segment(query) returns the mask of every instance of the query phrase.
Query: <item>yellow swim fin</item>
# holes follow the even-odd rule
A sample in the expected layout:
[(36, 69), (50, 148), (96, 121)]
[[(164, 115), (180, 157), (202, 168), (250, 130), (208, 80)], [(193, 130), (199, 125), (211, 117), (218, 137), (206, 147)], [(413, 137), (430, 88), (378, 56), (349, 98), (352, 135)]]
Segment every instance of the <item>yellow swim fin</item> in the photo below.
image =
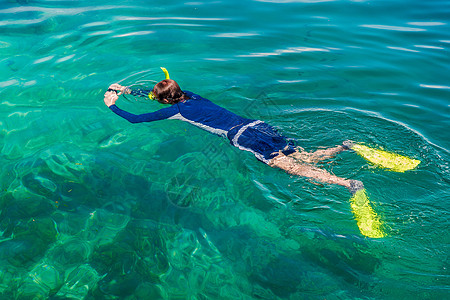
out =
[(404, 172), (408, 170), (412, 170), (420, 164), (419, 160), (414, 159), (404, 156), (390, 152), (378, 149), (371, 148), (367, 146), (360, 144), (352, 144), (349, 148), (353, 150), (367, 160), (379, 166), (398, 172)]
[(382, 224), (378, 216), (371, 206), (365, 189), (361, 189), (354, 194), (350, 200), (351, 209), (360, 231), (363, 235), (372, 238), (381, 238), (386, 236), (382, 229)]

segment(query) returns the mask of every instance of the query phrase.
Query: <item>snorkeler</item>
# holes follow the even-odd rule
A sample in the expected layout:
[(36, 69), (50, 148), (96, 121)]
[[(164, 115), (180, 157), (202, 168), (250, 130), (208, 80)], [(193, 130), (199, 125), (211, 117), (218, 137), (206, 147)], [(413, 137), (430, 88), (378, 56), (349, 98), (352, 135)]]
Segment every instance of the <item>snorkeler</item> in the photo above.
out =
[(341, 145), (334, 147), (309, 153), (298, 147), (295, 147), (293, 142), (280, 134), (271, 126), (260, 120), (246, 119), (231, 112), (198, 95), (188, 91), (182, 91), (179, 86), (174, 80), (169, 79), (166, 72), (166, 79), (156, 84), (149, 95), (160, 103), (171, 105), (154, 112), (137, 115), (124, 111), (115, 105), (119, 95), (133, 93), (129, 88), (116, 84), (111, 85), (104, 95), (104, 102), (113, 112), (132, 123), (150, 122), (167, 119), (176, 119), (188, 122), (207, 131), (229, 139), (232, 145), (242, 150), (252, 152), (256, 158), (270, 166), (282, 169), (288, 173), (313, 179), (323, 183), (335, 184), (346, 187), (353, 194), (363, 189), (363, 182), (356, 180), (351, 180), (339, 177), (313, 165), (322, 160), (331, 158), (337, 154), (352, 147), (352, 142), (345, 142)]

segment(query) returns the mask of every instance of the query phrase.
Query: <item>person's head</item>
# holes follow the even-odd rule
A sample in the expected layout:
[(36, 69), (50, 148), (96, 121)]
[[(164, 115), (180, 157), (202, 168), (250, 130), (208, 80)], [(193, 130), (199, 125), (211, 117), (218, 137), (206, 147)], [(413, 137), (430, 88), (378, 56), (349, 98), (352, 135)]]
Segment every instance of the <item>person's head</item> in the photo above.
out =
[(181, 90), (178, 84), (173, 80), (169, 79), (165, 79), (155, 85), (153, 89), (153, 93), (158, 102), (165, 104), (175, 104), (186, 99), (187, 99), (185, 95)]

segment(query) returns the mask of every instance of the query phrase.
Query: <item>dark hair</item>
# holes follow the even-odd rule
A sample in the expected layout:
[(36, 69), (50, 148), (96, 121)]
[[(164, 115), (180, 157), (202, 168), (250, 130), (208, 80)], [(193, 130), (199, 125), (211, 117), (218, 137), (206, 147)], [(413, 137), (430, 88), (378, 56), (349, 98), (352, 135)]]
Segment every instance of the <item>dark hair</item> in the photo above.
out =
[(166, 79), (154, 85), (153, 92), (157, 100), (162, 103), (165, 103), (164, 99), (170, 104), (175, 104), (181, 101), (188, 99), (188, 98), (181, 90), (178, 84), (174, 80)]

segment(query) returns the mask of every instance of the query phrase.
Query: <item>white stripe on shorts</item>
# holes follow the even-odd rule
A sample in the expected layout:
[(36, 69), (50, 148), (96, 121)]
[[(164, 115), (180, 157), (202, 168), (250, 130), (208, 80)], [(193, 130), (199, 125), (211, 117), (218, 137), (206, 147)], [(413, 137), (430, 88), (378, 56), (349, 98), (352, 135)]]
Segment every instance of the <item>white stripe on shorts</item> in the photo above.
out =
[(252, 153), (260, 160), (267, 164), (269, 163), (269, 160), (265, 159), (264, 156), (259, 153), (256, 152), (249, 148), (244, 147), (238, 144), (238, 140), (239, 138), (247, 128), (251, 127), (264, 122), (260, 120), (257, 120), (244, 126), (239, 129), (239, 130), (233, 138), (232, 141), (233, 145), (244, 151), (248, 151)]

